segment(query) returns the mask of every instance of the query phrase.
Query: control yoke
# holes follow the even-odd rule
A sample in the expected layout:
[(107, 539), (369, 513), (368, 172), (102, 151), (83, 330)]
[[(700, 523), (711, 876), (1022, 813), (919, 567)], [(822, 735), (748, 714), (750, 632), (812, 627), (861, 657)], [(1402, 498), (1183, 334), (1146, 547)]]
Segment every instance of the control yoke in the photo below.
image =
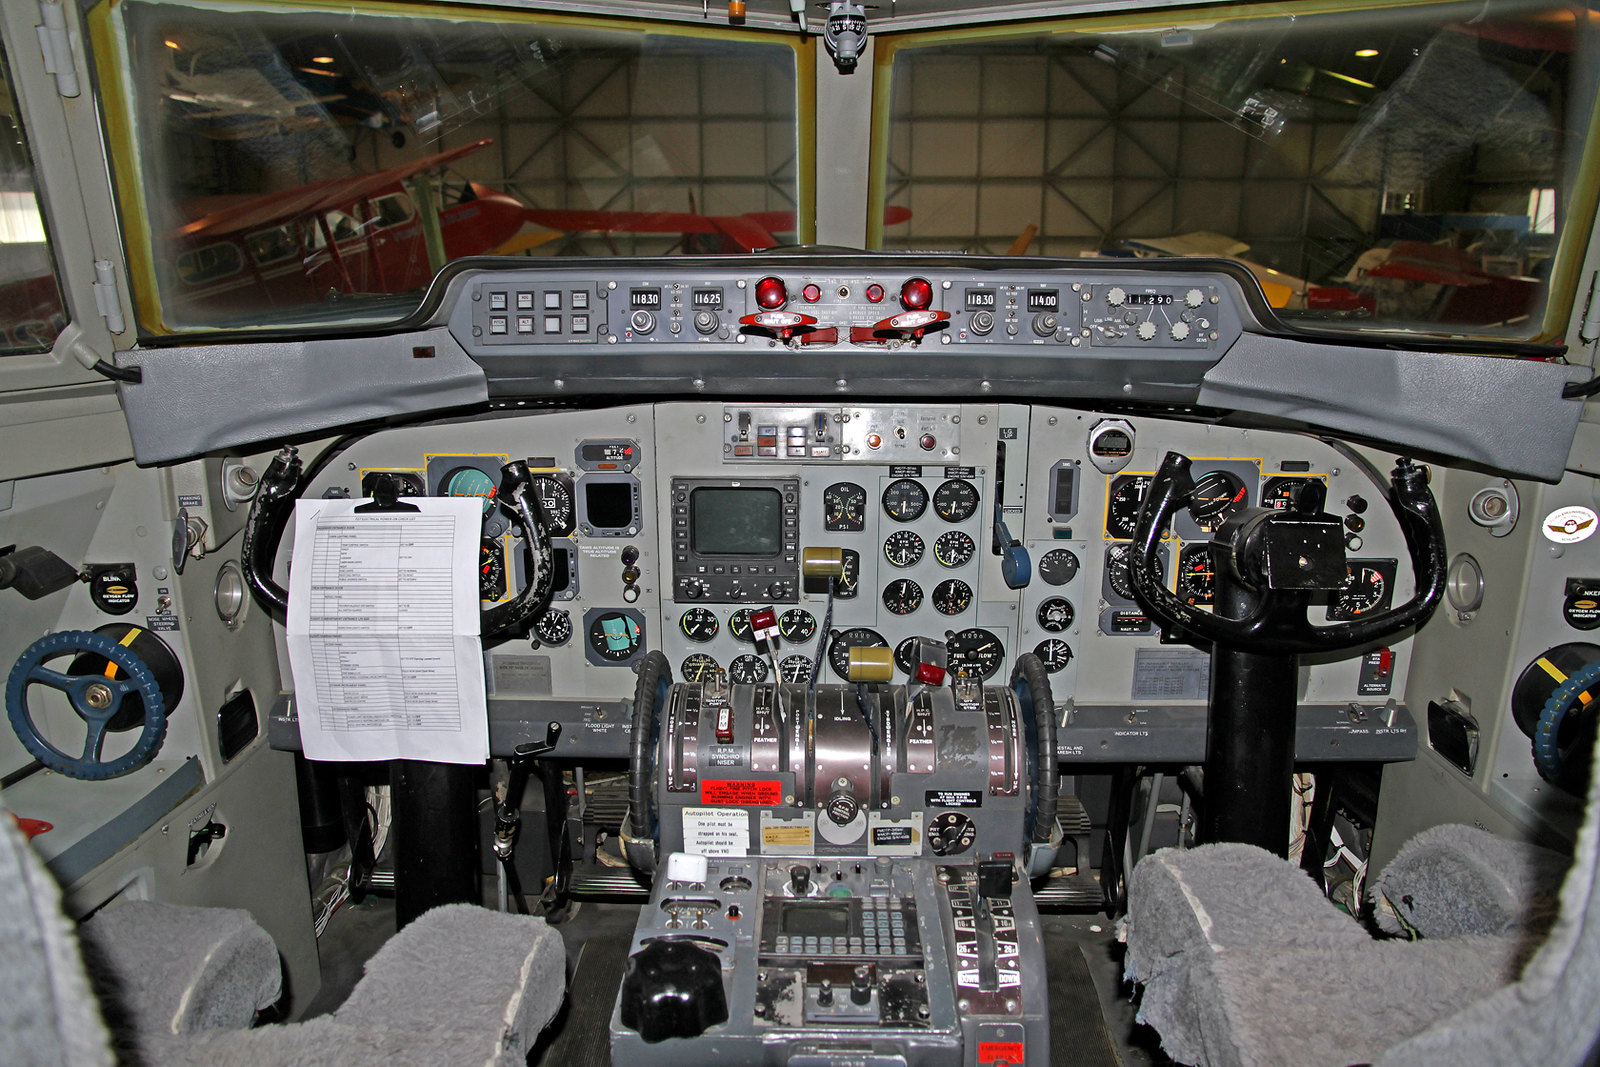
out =
[(1432, 615), (1443, 593), (1447, 571), (1445, 542), (1437, 504), (1428, 488), (1424, 469), (1401, 457), (1391, 477), (1390, 507), (1404, 534), (1415, 575), (1415, 593), (1405, 604), (1367, 618), (1323, 626), (1314, 626), (1304, 617), (1311, 590), (1336, 588), (1345, 579), (1342, 531), (1336, 519), (1322, 513), (1324, 487), (1315, 480), (1302, 489), (1286, 512), (1255, 507), (1229, 519), (1211, 541), (1214, 556), (1220, 547), (1227, 558), (1214, 560), (1218, 569), (1256, 594), (1254, 608), (1233, 619), (1186, 604), (1167, 588), (1157, 554), (1161, 536), (1180, 507), (1186, 506), (1194, 490), (1189, 458), (1169, 451), (1149, 487), (1136, 521), (1129, 571), (1137, 600), (1158, 623), (1205, 641), (1266, 655), (1293, 655), (1332, 652), (1380, 641), (1409, 627), (1421, 625)]

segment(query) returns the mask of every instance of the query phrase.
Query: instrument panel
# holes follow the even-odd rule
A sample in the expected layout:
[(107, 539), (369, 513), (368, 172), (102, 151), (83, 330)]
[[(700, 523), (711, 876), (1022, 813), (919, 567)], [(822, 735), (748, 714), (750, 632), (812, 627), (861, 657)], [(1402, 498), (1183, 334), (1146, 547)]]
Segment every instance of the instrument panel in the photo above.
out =
[[(1191, 456), (1201, 491), (1161, 547), (1167, 585), (1195, 604), (1209, 605), (1215, 566), (1207, 547), (1211, 529), (1244, 506), (1284, 506), (1312, 482), (1345, 523), (1351, 581), (1344, 593), (1312, 611), (1313, 621), (1356, 617), (1410, 596), (1403, 539), (1377, 487), (1353, 461), (1313, 437), (1028, 404), (743, 404), (723, 399), (492, 416), (379, 431), (355, 443), (306, 492), (369, 492), (376, 473), (397, 474), (412, 492), (483, 496), (486, 475), (509, 456), (531, 459), (555, 533), (557, 598), (530, 635), (487, 649), (492, 744), (498, 752), (551, 718), (563, 721), (562, 751), (571, 756), (625, 756), (634, 670), (647, 650), (662, 649), (679, 679), (706, 681), (723, 671), (734, 683), (843, 681), (851, 646), (880, 646), (894, 651), (898, 681), (910, 677), (914, 638), (947, 641), (950, 672), (1002, 685), (1019, 653), (1033, 650), (1047, 666), (1066, 727), (1061, 734), (1063, 760), (1178, 759), (1203, 756), (1208, 654), (1162, 635), (1131, 597), (1125, 559), (1147, 481), (1168, 448)], [(1406, 708), (1388, 703), (1403, 692), (1410, 648), (1401, 644), (1300, 671), (1302, 747), (1315, 743), (1324, 758), (1392, 758), (1416, 738)], [(482, 590), (486, 602), (511, 597), (525, 579), (525, 551), (501, 512), (486, 511)], [(800, 582), (798, 555), (816, 545), (843, 549), (847, 573), (830, 595)], [(1030, 557), (1031, 577), (1020, 589), (1006, 585), (995, 520), (1002, 520)], [(750, 622), (752, 610), (771, 605), (778, 614), (776, 648), (758, 650)]]

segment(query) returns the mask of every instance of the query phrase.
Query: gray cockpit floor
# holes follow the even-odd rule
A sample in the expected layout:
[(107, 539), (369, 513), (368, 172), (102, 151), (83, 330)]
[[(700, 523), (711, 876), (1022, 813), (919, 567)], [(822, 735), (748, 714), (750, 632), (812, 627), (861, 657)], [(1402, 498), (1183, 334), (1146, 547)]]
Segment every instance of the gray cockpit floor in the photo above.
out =
[[(1169, 1062), (1158, 1052), (1153, 1032), (1136, 1024), (1121, 982), (1121, 946), (1115, 942), (1112, 923), (1100, 916), (1048, 915), (1042, 919), (1050, 972), (1053, 1065), (1060, 1067), (1142, 1067)], [(533, 1067), (603, 1067), (608, 1063), (606, 1034), (622, 960), (637, 917), (637, 906), (585, 903), (558, 927), (569, 953), (570, 1002), (530, 1058)], [(363, 965), (393, 931), (393, 903), (388, 899), (372, 898), (360, 905), (347, 905), (334, 915), (319, 944), (324, 985), (304, 1017), (328, 1013), (341, 1004), (360, 976)], [(570, 973), (585, 946), (590, 946), (580, 973)]]

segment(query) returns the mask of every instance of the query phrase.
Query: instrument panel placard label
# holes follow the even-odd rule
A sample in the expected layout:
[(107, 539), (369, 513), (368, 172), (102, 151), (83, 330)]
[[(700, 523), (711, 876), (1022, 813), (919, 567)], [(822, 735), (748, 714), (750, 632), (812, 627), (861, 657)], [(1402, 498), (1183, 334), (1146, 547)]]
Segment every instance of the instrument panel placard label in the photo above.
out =
[(700, 807), (685, 807), (682, 812), (684, 847), (686, 852), (706, 856), (741, 856), (750, 854), (749, 816), (745, 811)]
[(700, 800), (705, 804), (741, 806), (775, 806), (782, 803), (782, 783), (776, 780), (701, 780)]
[(925, 806), (930, 807), (957, 808), (982, 807), (982, 793), (978, 791), (956, 790), (926, 790), (925, 795)]

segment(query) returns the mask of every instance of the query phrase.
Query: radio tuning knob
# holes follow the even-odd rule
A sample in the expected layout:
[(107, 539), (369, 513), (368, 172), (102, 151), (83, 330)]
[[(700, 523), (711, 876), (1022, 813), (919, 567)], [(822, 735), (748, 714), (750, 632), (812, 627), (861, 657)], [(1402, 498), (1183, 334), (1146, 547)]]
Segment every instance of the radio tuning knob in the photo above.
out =
[(1054, 334), (1059, 324), (1059, 316), (1052, 312), (1042, 312), (1035, 315), (1032, 321), (1032, 328), (1034, 333), (1042, 337), (1048, 337)]
[(1180, 320), (1172, 323), (1170, 330), (1170, 334), (1172, 339), (1180, 341), (1184, 340), (1190, 335), (1190, 327), (1188, 323)]
[(1136, 332), (1139, 339), (1147, 341), (1152, 340), (1155, 336), (1157, 329), (1153, 322), (1147, 320), (1138, 324)]
[(1184, 300), (1185, 305), (1191, 309), (1200, 307), (1205, 299), (1203, 292), (1197, 288), (1191, 288), (1186, 292)]
[(1126, 299), (1126, 292), (1121, 286), (1114, 286), (1106, 291), (1105, 297), (1108, 304), (1113, 307), (1118, 307), (1123, 305)]

